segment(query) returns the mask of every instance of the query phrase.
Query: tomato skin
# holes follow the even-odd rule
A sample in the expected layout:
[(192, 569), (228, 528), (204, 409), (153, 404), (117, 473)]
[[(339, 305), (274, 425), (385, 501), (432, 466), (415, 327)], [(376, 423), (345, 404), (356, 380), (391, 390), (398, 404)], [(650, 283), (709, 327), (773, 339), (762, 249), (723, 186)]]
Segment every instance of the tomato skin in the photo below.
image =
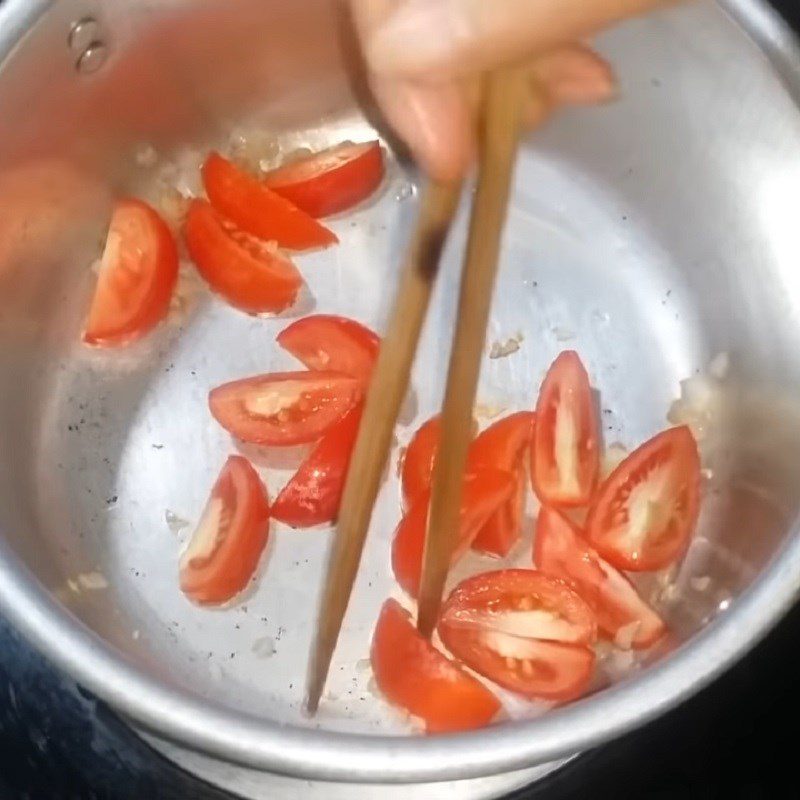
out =
[(199, 272), (214, 291), (235, 307), (248, 313), (278, 313), (292, 306), (304, 281), (290, 259), (267, 248), (266, 243), (243, 232), (216, 211), (207, 202), (196, 200), (191, 205), (185, 222), (184, 235), (188, 251)]
[(352, 409), (337, 423), (329, 429), (278, 496), (272, 507), (272, 518), (296, 528), (307, 528), (317, 525), (333, 522), (337, 517), (352, 452), (357, 437), (364, 404), (359, 404)]
[(381, 340), (374, 332), (357, 322), (344, 317), (329, 315), (314, 315), (298, 320), (282, 331), (277, 338), (278, 344), (302, 362), (310, 370), (330, 370), (344, 373), (368, 382), (379, 353)]
[[(587, 518), (587, 538), (600, 555), (618, 569), (633, 571), (655, 571), (670, 565), (683, 555), (693, 533), (699, 513), (700, 487), (700, 459), (695, 439), (687, 425), (665, 430), (644, 444), (631, 454), (613, 471), (600, 488)], [(644, 501), (646, 518), (641, 521), (648, 529), (637, 533), (637, 542), (630, 539), (631, 507), (648, 487), (658, 492), (657, 496), (650, 493)], [(653, 525), (659, 523), (663, 525), (660, 531), (653, 531)], [(659, 481), (649, 481), (655, 472)], [(669, 519), (663, 519), (665, 510), (669, 512)], [(659, 533), (658, 539), (653, 539), (653, 533)]]
[(83, 339), (86, 344), (99, 347), (117, 347), (126, 345), (142, 337), (166, 317), (178, 276), (179, 260), (176, 243), (167, 225), (154, 209), (138, 199), (127, 198), (117, 201), (114, 208), (101, 268)]
[(416, 629), (409, 614), (393, 599), (384, 604), (374, 633), (371, 650), (371, 664), (377, 685), (388, 701), (424, 721), (428, 733), (449, 733), (479, 728), (489, 724), (500, 709), (500, 703), (486, 687), (433, 647)]
[[(465, 476), (460, 517), (459, 540), (453, 555), (453, 564), (468, 550), (474, 538), (490, 516), (509, 498), (514, 488), (514, 479), (510, 473), (494, 469), (484, 469)], [(417, 597), (421, 576), (425, 536), (431, 492), (427, 489), (415, 500), (395, 531), (392, 549), (392, 564), (395, 577), (402, 588), (413, 597)]]
[(360, 203), (372, 194), (381, 184), (384, 174), (383, 155), (379, 141), (363, 144), (345, 143), (278, 168), (267, 174), (264, 179), (265, 185), (313, 217), (318, 218), (332, 215), (346, 210)]
[(519, 412), (500, 420), (481, 433), (471, 445), (468, 457), (470, 468), (493, 467), (511, 472), (515, 477), (515, 490), (510, 500), (495, 512), (478, 534), (472, 546), (474, 550), (499, 557), (505, 557), (519, 539), (527, 485), (523, 460), (533, 438), (535, 415), (531, 412)]
[(531, 477), (534, 490), (541, 502), (558, 507), (577, 507), (589, 504), (596, 486), (600, 467), (599, 426), (588, 374), (577, 353), (565, 350), (552, 364), (541, 387), (536, 410), (537, 419), (531, 452)]
[(591, 680), (595, 659), (591, 646), (596, 638), (596, 623), (592, 610), (566, 582), (533, 570), (510, 569), (476, 575), (459, 584), (444, 604), (438, 628), (442, 641), (450, 652), (472, 669), (497, 684), (527, 697), (562, 702), (575, 699), (585, 692)]
[(620, 630), (632, 624), (640, 623), (630, 643), (634, 649), (648, 648), (666, 633), (666, 626), (660, 617), (638, 594), (635, 588), (625, 576), (601, 558), (586, 540), (577, 526), (568, 518), (555, 509), (543, 505), (538, 519), (534, 547), (534, 563), (541, 571), (570, 581), (580, 595), (595, 611), (599, 628), (606, 637), (613, 640)]
[(441, 438), (441, 417), (437, 415), (429, 420), (420, 427), (410, 442), (403, 457), (401, 473), (401, 483), (404, 507), (408, 509), (413, 505), (415, 500), (430, 489), (433, 469)]
[(218, 212), (229, 219), (240, 229), (267, 242), (276, 241), (280, 246), (294, 250), (304, 250), (328, 246), (337, 243), (338, 239), (333, 233), (310, 216), (217, 153), (211, 153), (202, 168), (203, 182), (210, 202)]
[(230, 433), (240, 441), (263, 445), (288, 446), (307, 443), (317, 440), (342, 418), (363, 396), (363, 386), (357, 379), (334, 372), (292, 372), (269, 374), (232, 382), (212, 390), (209, 396), (209, 404), (212, 415)]
[(192, 558), (190, 546), (181, 560), (180, 581), (182, 591), (195, 603), (207, 605), (218, 605), (229, 601), (246, 587), (256, 570), (269, 536), (269, 502), (265, 487), (251, 464), (241, 456), (232, 456), (227, 461), (213, 489), (204, 519), (214, 503), (220, 503), (221, 512), (217, 519), (220, 525), (213, 528), (217, 539), (223, 519), (227, 517), (224, 538), (217, 542), (213, 552)]

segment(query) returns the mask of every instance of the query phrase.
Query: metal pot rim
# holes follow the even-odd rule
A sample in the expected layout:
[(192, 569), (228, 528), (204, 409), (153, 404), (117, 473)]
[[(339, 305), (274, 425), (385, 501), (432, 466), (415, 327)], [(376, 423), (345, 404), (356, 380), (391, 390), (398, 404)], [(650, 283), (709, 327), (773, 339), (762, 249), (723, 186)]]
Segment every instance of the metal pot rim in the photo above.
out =
[[(788, 541), (758, 581), (710, 625), (671, 656), (634, 679), (534, 721), (512, 723), (471, 733), (426, 739), (345, 735), (292, 727), (240, 714), (147, 677), (52, 598), (0, 537), (0, 610), (49, 658), (87, 688), (138, 725), (174, 743), (249, 767), (312, 779), (354, 782), (413, 782), (478, 777), (521, 768), (571, 755), (650, 720), (700, 690), (763, 637), (795, 601), (800, 583), (800, 519)], [(718, 0), (719, 4), (740, 23), (768, 57), (794, 97), (800, 102), (800, 46), (784, 22), (763, 0)], [(0, 9), (0, 64), (11, 51), (55, 0), (7, 0)]]

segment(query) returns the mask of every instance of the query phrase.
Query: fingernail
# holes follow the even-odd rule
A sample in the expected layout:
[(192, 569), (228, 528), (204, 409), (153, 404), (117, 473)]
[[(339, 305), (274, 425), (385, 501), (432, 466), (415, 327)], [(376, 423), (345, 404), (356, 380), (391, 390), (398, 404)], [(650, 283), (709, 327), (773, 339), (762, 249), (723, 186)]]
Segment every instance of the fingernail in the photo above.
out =
[(373, 70), (380, 73), (406, 74), (411, 75), (426, 71), (446, 61), (470, 35), (468, 22), (465, 16), (458, 11), (458, 4), (450, 3), (445, 0), (413, 0), (403, 6), (376, 30), (366, 48), (367, 58)]

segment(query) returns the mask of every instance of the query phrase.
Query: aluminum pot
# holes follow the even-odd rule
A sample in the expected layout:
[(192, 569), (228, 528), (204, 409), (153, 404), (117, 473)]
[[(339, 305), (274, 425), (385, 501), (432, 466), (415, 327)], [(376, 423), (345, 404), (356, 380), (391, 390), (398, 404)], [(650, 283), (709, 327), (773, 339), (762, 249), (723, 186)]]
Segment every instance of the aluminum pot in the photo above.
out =
[[(507, 703), (509, 721), (476, 733), (430, 738), (407, 735), (406, 722), (371, 693), (363, 662), (379, 604), (392, 590), (387, 547), (397, 512), (396, 480), (389, 473), (321, 717), (313, 722), (301, 714), (303, 674), (329, 530), (298, 534), (276, 529), (259, 586), (229, 610), (196, 610), (179, 595), (176, 574), (179, 547), (231, 443), (207, 418), (204, 395), (215, 383), (282, 365), (272, 341), (283, 320), (254, 320), (223, 307), (185, 279), (183, 311), (148, 341), (118, 354), (87, 353), (77, 342), (112, 196), (131, 191), (168, 205), (176, 190), (195, 193), (197, 160), (210, 146), (240, 147), (240, 155), (269, 162), (281, 151), (386, 133), (369, 102), (348, 23), (336, 2), (149, 0), (5, 0), (0, 15), (0, 608), (48, 657), (136, 725), (161, 741), (246, 768), (323, 781), (403, 783), (495, 775), (571, 756), (642, 724), (695, 693), (756, 643), (794, 601), (800, 582), (800, 394), (800, 231), (796, 215), (800, 175), (800, 54), (792, 36), (762, 0), (729, 0), (679, 8), (623, 27), (600, 40), (621, 73), (622, 99), (602, 110), (570, 112), (525, 143), (520, 161), (492, 323), (492, 338), (525, 334), (519, 353), (486, 363), (480, 389), (483, 408), (529, 407), (545, 365), (566, 345), (582, 351), (602, 396), (606, 440), (634, 444), (662, 427), (684, 379), (712, 368), (699, 413), (709, 473), (700, 531), (680, 570), (640, 586), (667, 617), (675, 637), (669, 653), (657, 652), (581, 702), (544, 714)], [(382, 327), (402, 247), (414, 215), (418, 175), (399, 155), (379, 198), (333, 223), (342, 246), (301, 260), (311, 290), (303, 307), (347, 314)], [(416, 372), (416, 395), (398, 435), (400, 440), (438, 404), (464, 220), (457, 226)], [(271, 482), (292, 468), (292, 453), (260, 464)]]

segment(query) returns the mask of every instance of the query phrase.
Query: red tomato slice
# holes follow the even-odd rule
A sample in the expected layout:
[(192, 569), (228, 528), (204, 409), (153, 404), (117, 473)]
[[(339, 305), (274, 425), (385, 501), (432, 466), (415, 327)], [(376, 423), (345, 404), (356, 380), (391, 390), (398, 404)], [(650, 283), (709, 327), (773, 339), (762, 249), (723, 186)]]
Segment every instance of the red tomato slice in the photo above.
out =
[(359, 404), (348, 412), (342, 420), (329, 429), (281, 492), (273, 505), (272, 517), (295, 528), (306, 528), (334, 521), (337, 517), (352, 452), (358, 431), (364, 405)]
[(534, 552), (534, 563), (541, 571), (570, 581), (578, 592), (595, 611), (599, 628), (609, 639), (614, 639), (620, 630), (632, 628), (631, 646), (637, 649), (649, 647), (666, 632), (665, 624), (658, 615), (640, 596), (627, 578), (599, 556), (584, 538), (576, 525), (557, 510), (543, 506), (537, 524)]
[[(465, 476), (460, 521), (459, 542), (453, 555), (453, 564), (469, 549), (474, 538), (490, 516), (510, 497), (514, 489), (514, 479), (510, 473), (494, 469), (481, 469)], [(430, 500), (430, 490), (425, 490), (413, 503), (409, 511), (399, 524), (394, 535), (392, 551), (392, 564), (395, 577), (402, 588), (415, 598), (418, 593), (422, 567), (424, 543)]]
[(433, 647), (430, 642), (420, 635), (413, 624), (410, 615), (394, 600), (387, 600), (383, 607), (374, 633), (371, 651), (371, 664), (377, 685), (389, 702), (422, 719), (428, 733), (442, 733), (462, 731), (482, 727), (490, 723), (500, 709), (499, 701), (485, 686)]
[(478, 534), (472, 546), (475, 550), (500, 557), (506, 556), (520, 536), (526, 489), (526, 479), (523, 461), (533, 435), (535, 416), (532, 412), (521, 412), (509, 416), (492, 425), (479, 435), (471, 445), (469, 453), (470, 468), (492, 467), (508, 471), (515, 476), (516, 488), (510, 500), (495, 512)]
[(223, 427), (240, 441), (265, 445), (289, 446), (315, 441), (340, 420), (362, 398), (363, 386), (359, 380), (334, 372), (293, 372), (289, 373), (275, 373), (237, 381), (216, 388), (209, 394), (209, 403), (212, 414)]
[(383, 155), (379, 141), (362, 144), (345, 143), (281, 167), (267, 174), (264, 180), (266, 186), (315, 218), (324, 217), (347, 210), (369, 197), (381, 184), (384, 174)]
[(563, 507), (586, 506), (590, 501), (598, 479), (600, 457), (598, 423), (588, 375), (577, 353), (565, 350), (556, 360), (550, 368), (541, 388), (537, 408), (537, 418), (531, 455), (531, 473), (534, 490), (542, 503)]
[(104, 347), (113, 347), (127, 344), (139, 338), (151, 330), (166, 316), (177, 280), (179, 260), (176, 244), (168, 227), (155, 210), (137, 199), (126, 199), (116, 202), (101, 264), (101, 268), (83, 340), (87, 344)]
[(280, 333), (277, 338), (278, 344), (312, 370), (332, 370), (356, 377), (366, 382), (370, 379), (380, 348), (380, 338), (370, 330), (356, 321), (343, 317), (328, 315), (313, 315), (295, 322)]
[(214, 487), (197, 529), (180, 562), (180, 582), (182, 591), (194, 602), (202, 604), (221, 604), (227, 602), (244, 589), (254, 574), (268, 539), (269, 527), (269, 502), (263, 483), (250, 463), (241, 456), (232, 456), (227, 461)]
[(303, 250), (328, 246), (338, 242), (337, 237), (329, 230), (303, 211), (218, 154), (213, 152), (206, 161), (202, 169), (204, 185), (209, 199), (216, 210), (229, 219), (241, 230), (266, 241), (276, 241), (280, 246), (295, 250)]
[(406, 450), (402, 461), (401, 482), (404, 505), (406, 509), (410, 508), (418, 497), (430, 489), (435, 460), (439, 447), (441, 432), (441, 418), (436, 416), (424, 423), (415, 434)]
[(302, 277), (292, 262), (263, 241), (240, 230), (235, 224), (218, 213), (206, 201), (194, 201), (189, 209), (184, 230), (186, 244), (190, 255), (200, 273), (213, 290), (235, 307), (249, 313), (281, 312), (293, 304), (303, 283)]
[(600, 554), (617, 568), (633, 571), (653, 571), (666, 567), (682, 556), (695, 527), (699, 511), (700, 461), (696, 442), (689, 428), (683, 425), (661, 433), (640, 447), (623, 461), (601, 486), (587, 518), (587, 538)]
[(443, 643), (460, 660), (483, 676), (508, 689), (529, 697), (562, 702), (577, 698), (585, 692), (591, 679), (595, 658), (591, 645), (596, 639), (595, 617), (591, 609), (566, 582), (532, 570), (511, 569), (477, 575), (461, 583), (453, 592), (444, 605), (438, 629)]

